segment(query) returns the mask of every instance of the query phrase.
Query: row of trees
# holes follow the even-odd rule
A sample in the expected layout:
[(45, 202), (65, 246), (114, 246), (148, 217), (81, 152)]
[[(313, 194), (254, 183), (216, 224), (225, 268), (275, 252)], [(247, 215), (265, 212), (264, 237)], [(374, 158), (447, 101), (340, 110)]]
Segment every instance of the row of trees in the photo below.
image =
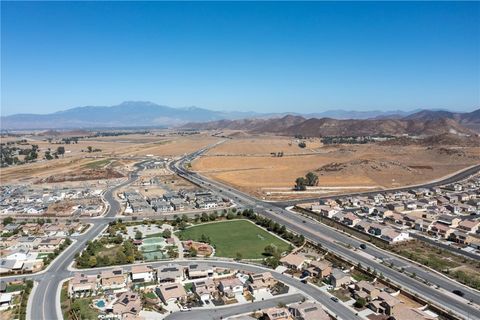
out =
[(120, 234), (112, 238), (108, 237), (100, 238), (102, 239), (87, 242), (87, 248), (80, 254), (76, 254), (76, 263), (79, 268), (98, 267), (108, 266), (112, 265), (133, 263), (134, 261), (143, 259), (142, 253), (136, 247), (131, 240), (126, 240), (115, 250), (115, 254), (111, 254), (105, 251), (108, 244), (118, 244), (119, 239), (123, 239)]
[[(18, 165), (26, 163), (34, 162), (38, 159), (40, 150), (38, 146), (34, 144), (29, 148), (22, 149), (17, 147), (6, 146), (2, 144), (0, 147), (0, 163), (1, 167), (5, 167), (13, 165)], [(59, 155), (64, 155), (66, 149), (62, 146), (59, 146), (56, 150), (52, 152), (50, 148), (45, 151), (44, 159), (48, 160), (57, 159)], [(24, 156), (23, 161), (18, 158), (17, 154)]]
[(44, 264), (45, 266), (49, 264), (52, 261), (64, 250), (69, 246), (72, 242), (70, 238), (66, 238), (64, 242), (57, 248), (54, 251), (54, 252), (48, 254), (48, 256), (43, 259)]
[(298, 177), (295, 181), (295, 183), (294, 190), (299, 191), (305, 191), (307, 186), (317, 186), (319, 182), (319, 180), (318, 175), (312, 172), (308, 172), (305, 177)]
[(296, 246), (300, 246), (304, 244), (305, 240), (304, 235), (297, 235), (291, 232), (287, 231), (286, 227), (270, 219), (257, 214), (251, 209), (244, 209), (240, 215), (253, 221), (257, 224), (265, 228), (269, 231), (275, 233), (284, 239), (292, 243)]

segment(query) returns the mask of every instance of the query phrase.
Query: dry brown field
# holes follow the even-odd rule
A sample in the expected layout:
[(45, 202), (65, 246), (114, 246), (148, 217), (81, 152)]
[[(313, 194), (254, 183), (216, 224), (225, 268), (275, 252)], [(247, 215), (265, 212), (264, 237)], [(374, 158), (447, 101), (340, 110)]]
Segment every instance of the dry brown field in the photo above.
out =
[[(98, 169), (108, 167), (112, 167), (119, 171), (124, 172), (132, 169), (134, 163), (139, 161), (131, 158), (141, 158), (150, 155), (168, 158), (180, 156), (197, 150), (221, 139), (213, 137), (208, 133), (202, 134), (181, 136), (167, 132), (163, 134), (136, 134), (112, 137), (99, 137), (82, 139), (76, 144), (60, 144), (47, 142), (46, 137), (31, 135), (20, 137), (12, 137), (2, 138), (2, 142), (27, 139), (29, 145), (21, 146), (27, 149), (32, 143), (39, 146), (38, 158), (37, 162), (0, 169), (0, 177), (2, 184), (21, 183), (30, 183), (53, 176), (78, 172), (89, 169)], [(49, 149), (54, 151), (60, 146), (65, 146), (65, 154), (58, 159), (48, 161), (43, 159), (44, 152)], [(102, 150), (99, 152), (87, 153), (88, 146)]]
[[(304, 154), (315, 153), (321, 151), (322, 144), (320, 140), (315, 138), (304, 140), (300, 140), (292, 138), (276, 136), (256, 135), (250, 136), (245, 134), (246, 138), (233, 138), (232, 140), (228, 140), (206, 153), (209, 155), (262, 155), (269, 156), (273, 152), (277, 153), (282, 151), (285, 155)], [(305, 141), (307, 146), (306, 148), (301, 148), (297, 145), (301, 141)]]
[[(304, 154), (293, 152), (288, 154), (285, 147), (284, 157), (270, 157), (270, 146), (275, 147), (288, 145), (288, 139), (275, 137), (267, 138), (241, 137), (243, 138), (230, 140), (214, 148), (205, 155), (192, 163), (192, 169), (211, 178), (223, 182), (260, 197), (268, 199), (280, 199), (310, 197), (320, 194), (336, 194), (354, 191), (381, 189), (418, 184), (438, 179), (480, 162), (480, 148), (448, 148), (438, 147), (430, 148), (419, 146), (383, 146), (376, 144), (354, 145), (319, 146), (314, 149), (314, 153)], [(291, 191), (296, 178), (311, 171), (319, 176), (319, 186), (302, 193)]]

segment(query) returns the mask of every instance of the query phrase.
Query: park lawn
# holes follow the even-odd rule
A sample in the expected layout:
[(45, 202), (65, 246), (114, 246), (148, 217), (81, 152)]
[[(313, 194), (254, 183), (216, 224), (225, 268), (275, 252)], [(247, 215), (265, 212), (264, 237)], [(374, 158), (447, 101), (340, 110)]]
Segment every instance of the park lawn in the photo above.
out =
[(211, 241), (211, 245), (215, 246), (215, 255), (221, 257), (236, 258), (238, 252), (242, 259), (259, 259), (263, 258), (264, 248), (268, 245), (274, 245), (281, 251), (288, 251), (290, 246), (287, 242), (275, 236), (252, 223), (246, 220), (233, 220), (221, 222), (199, 225), (191, 227), (179, 232), (179, 237), (183, 240), (199, 240), (203, 234), (209, 237)]

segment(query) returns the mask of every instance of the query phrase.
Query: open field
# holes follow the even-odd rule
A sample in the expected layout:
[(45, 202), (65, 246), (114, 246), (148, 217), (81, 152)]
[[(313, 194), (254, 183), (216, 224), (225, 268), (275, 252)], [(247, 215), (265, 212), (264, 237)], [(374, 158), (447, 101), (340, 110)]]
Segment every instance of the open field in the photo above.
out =
[[(122, 172), (129, 171), (137, 160), (132, 158), (144, 157), (150, 155), (165, 158), (171, 158), (195, 151), (210, 144), (217, 142), (219, 138), (213, 137), (209, 134), (188, 135), (184, 136), (168, 132), (160, 134), (138, 134), (110, 137), (91, 137), (79, 139), (78, 143), (64, 144), (54, 139), (50, 141), (45, 136), (29, 135), (22, 137), (4, 137), (1, 142), (27, 140), (27, 145), (21, 146), (26, 148), (33, 144), (39, 147), (37, 162), (29, 163), (0, 169), (1, 180), (3, 184), (33, 182), (53, 176), (60, 176), (67, 173), (71, 174), (82, 170), (101, 169), (110, 167)], [(53, 153), (59, 147), (65, 147), (65, 155), (60, 155), (58, 159), (48, 160), (43, 159), (45, 151), (49, 150)], [(88, 152), (88, 146), (102, 151)]]
[[(269, 155), (269, 146), (264, 137), (258, 140), (258, 145), (250, 137), (237, 140), (231, 140), (214, 148), (208, 154), (191, 163), (193, 170), (209, 177), (223, 182), (260, 197), (270, 199), (281, 199), (347, 192), (397, 187), (418, 184), (440, 178), (480, 162), (480, 148), (452, 148), (413, 146), (384, 146), (376, 144), (326, 146), (315, 148), (315, 153), (290, 155), (285, 151), (284, 157), (274, 157)], [(297, 177), (302, 176), (311, 171), (319, 175), (319, 185), (302, 193), (295, 192), (291, 190)], [(235, 147), (238, 143), (239, 149), (235, 155)]]
[(245, 220), (234, 220), (200, 225), (191, 227), (179, 233), (180, 238), (184, 240), (199, 240), (203, 234), (209, 237), (216, 251), (215, 255), (221, 257), (226, 257), (235, 258), (238, 252), (244, 259), (259, 259), (263, 258), (264, 248), (268, 245), (274, 245), (282, 251), (287, 251), (289, 247), (288, 243), (280, 239), (250, 222)]
[(476, 261), (457, 255), (451, 253), (445, 250), (438, 249), (429, 245), (421, 241), (412, 241), (393, 247), (393, 251), (403, 256), (430, 267), (436, 270), (444, 273), (448, 276), (476, 289), (480, 289), (480, 263)]
[(277, 136), (256, 135), (252, 136), (247, 135), (245, 137), (228, 140), (207, 152), (208, 155), (247, 155), (270, 156), (272, 152), (278, 153), (282, 152), (286, 155), (315, 153), (319, 151), (322, 145), (320, 139), (316, 138), (301, 140), (306, 142), (306, 147), (301, 149), (298, 145), (300, 141), (299, 139)]

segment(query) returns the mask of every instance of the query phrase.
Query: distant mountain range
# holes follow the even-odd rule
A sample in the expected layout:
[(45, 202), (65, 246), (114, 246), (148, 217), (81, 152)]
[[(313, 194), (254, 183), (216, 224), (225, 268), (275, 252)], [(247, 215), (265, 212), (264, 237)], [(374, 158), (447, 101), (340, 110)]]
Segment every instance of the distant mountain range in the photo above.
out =
[(155, 104), (151, 102), (137, 101), (128, 101), (114, 106), (93, 106), (77, 107), (49, 114), (18, 114), (1, 117), (1, 129), (48, 129), (95, 128), (128, 127), (169, 127), (176, 126), (193, 121), (203, 122), (224, 119), (238, 119), (248, 117), (257, 116), (258, 114), (251, 112), (226, 112), (214, 111), (197, 107), (177, 108)]
[(372, 135), (400, 135), (404, 134), (415, 135), (435, 135), (456, 133), (470, 135), (480, 132), (480, 109), (469, 113), (457, 113), (442, 111), (423, 110), (400, 118), (396, 115), (391, 117), (367, 119), (306, 118), (301, 116), (288, 115), (281, 118), (257, 119), (223, 120), (204, 123), (192, 123), (184, 125), (183, 128), (204, 129), (221, 129), (244, 130), (255, 133), (273, 133), (283, 135), (300, 135), (308, 137), (329, 136)]
[(226, 112), (195, 107), (175, 108), (142, 101), (129, 101), (113, 106), (93, 106), (77, 107), (49, 114), (19, 114), (0, 117), (0, 126), (1, 130), (24, 129), (81, 129), (127, 127), (175, 127), (205, 129), (233, 129), (246, 130), (254, 132), (269, 132), (283, 134), (299, 134), (311, 136), (326, 135), (343, 135), (374, 132), (381, 132), (387, 134), (434, 132), (439, 131), (451, 131), (467, 133), (480, 128), (479, 114), (480, 110), (469, 113), (457, 113), (441, 110), (414, 110), (409, 112), (401, 111), (363, 111), (333, 110), (310, 114), (286, 113)]

